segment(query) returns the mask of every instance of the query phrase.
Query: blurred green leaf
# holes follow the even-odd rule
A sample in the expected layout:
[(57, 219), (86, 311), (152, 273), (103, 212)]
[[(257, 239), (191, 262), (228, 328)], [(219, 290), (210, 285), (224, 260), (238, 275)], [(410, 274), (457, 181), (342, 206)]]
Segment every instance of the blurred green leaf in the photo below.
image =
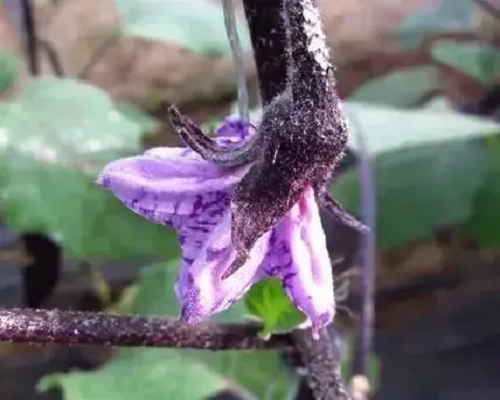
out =
[(419, 46), (426, 36), (436, 34), (447, 32), (460, 32), (472, 30), (474, 26), (472, 18), (473, 0), (442, 0), (438, 2), (428, 5), (420, 10), (408, 16), (397, 28), (396, 32), (401, 46), (405, 49), (414, 49)]
[[(358, 135), (362, 135), (367, 155), (374, 160), (377, 191), (378, 218), (377, 237), (381, 248), (394, 247), (415, 239), (431, 236), (436, 225), (465, 222), (473, 212), (474, 197), (486, 178), (489, 170), (488, 151), (481, 137), (500, 133), (500, 125), (485, 120), (450, 112), (426, 110), (413, 111), (388, 109), (364, 104), (348, 103), (346, 107), (357, 133), (350, 136), (351, 146), (356, 150), (360, 150)], [(355, 211), (359, 210), (358, 170), (350, 170), (337, 179), (334, 185), (335, 194), (346, 207)]]
[[(134, 349), (132, 350), (121, 350), (116, 358), (99, 371), (63, 374), (46, 377), (42, 382), (42, 389), (51, 384), (61, 385), (64, 391), (66, 400), (91, 400), (164, 399), (202, 400), (212, 392), (226, 388), (230, 385), (228, 379), (238, 384), (257, 398), (285, 399), (295, 383), (275, 352), (251, 352), (231, 351), (215, 353), (211, 351), (155, 349), (150, 350)], [(144, 270), (137, 286), (137, 295), (132, 311), (137, 314), (178, 316), (179, 311), (173, 288), (178, 269), (173, 264), (152, 266)], [(244, 304), (240, 302), (215, 318), (220, 321), (244, 321), (245, 311)], [(131, 383), (121, 384), (123, 379), (129, 379)], [(197, 385), (201, 382), (199, 390), (192, 387)]]
[(201, 364), (183, 356), (181, 352), (173, 351), (168, 352), (151, 349), (143, 349), (134, 351), (124, 351), (112, 362), (95, 372), (74, 372), (67, 374), (54, 374), (43, 379), (38, 388), (43, 391), (60, 387), (63, 391), (65, 400), (134, 400), (151, 399), (174, 400), (204, 400), (218, 391), (223, 389), (227, 386), (222, 377), (211, 371)]
[(490, 170), (486, 180), (474, 198), (474, 211), (470, 218), (465, 225), (466, 230), (484, 247), (491, 247), (500, 245), (500, 148), (500, 137), (490, 137), (487, 141), (490, 164)]
[(391, 73), (379, 78), (374, 79), (364, 84), (356, 90), (350, 98), (351, 101), (358, 101), (362, 102), (383, 104), (401, 108), (406, 108), (414, 106), (427, 95), (439, 87), (439, 72), (438, 68), (429, 66), (417, 67)]
[(0, 51), (0, 95), (7, 90), (13, 86), (18, 77), (18, 71), (20, 66), (18, 61), (14, 54), (10, 52), (6, 51)]
[(433, 43), (431, 50), (431, 54), (434, 59), (478, 80), (485, 84), (490, 83), (494, 77), (500, 75), (500, 51), (493, 47), (485, 43), (461, 42), (443, 39)]
[(274, 278), (270, 279), (263, 279), (251, 288), (245, 297), (245, 303), (250, 313), (260, 318), (264, 325), (262, 334), (268, 335), (276, 331), (286, 331), (292, 329), (305, 320), (304, 314), (297, 310), (282, 287), (280, 280)]
[(138, 125), (139, 125), (143, 132), (152, 132), (157, 125), (155, 120), (150, 116), (146, 114), (140, 109), (134, 105), (124, 102), (115, 102), (114, 106), (120, 113)]
[(119, 112), (108, 95), (99, 89), (75, 81), (52, 78), (43, 78), (34, 81), (14, 102), (0, 104), (0, 198), (7, 222), (18, 231), (43, 232), (57, 239), (69, 254), (83, 258), (97, 257), (102, 258), (171, 257), (177, 255), (179, 251), (174, 234), (168, 229), (150, 223), (128, 210), (107, 191), (95, 186), (94, 182), (104, 163), (121, 157), (139, 152), (143, 126), (135, 120)]
[[(191, 50), (206, 56), (223, 56), (231, 54), (228, 40), (225, 31), (223, 11), (221, 6), (213, 2), (205, 0), (114, 0), (123, 18), (124, 29), (126, 34), (157, 40), (163, 40), (174, 41)], [(239, 31), (243, 49), (249, 50), (251, 46), (248, 31), (244, 24), (240, 24)]]

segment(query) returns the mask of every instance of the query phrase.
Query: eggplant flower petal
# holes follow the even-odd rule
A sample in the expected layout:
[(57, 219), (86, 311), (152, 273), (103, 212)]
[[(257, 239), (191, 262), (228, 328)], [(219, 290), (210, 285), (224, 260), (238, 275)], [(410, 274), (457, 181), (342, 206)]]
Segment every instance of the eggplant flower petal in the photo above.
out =
[[(278, 265), (269, 271), (270, 275), (278, 277), (282, 280), (283, 287), (298, 309), (305, 313), (312, 325), (313, 330), (316, 334), (319, 329), (329, 324), (333, 319), (335, 312), (335, 300), (334, 296), (332, 267), (326, 245), (326, 238), (321, 223), (318, 206), (316, 202), (313, 189), (309, 186), (299, 200), (275, 229), (277, 239), (272, 248), (274, 252), (272, 256), (275, 260), (279, 258)], [(285, 257), (288, 251), (290, 258)]]
[(182, 304), (182, 319), (191, 322), (199, 322), (211, 315), (226, 309), (245, 294), (252, 284), (259, 279), (258, 272), (267, 251), (269, 233), (262, 236), (253, 248), (247, 261), (241, 269), (226, 279), (221, 279), (224, 273), (236, 257), (237, 253), (231, 242), (231, 231), (230, 227), (231, 217), (228, 209), (225, 214), (207, 239), (197, 258), (190, 264), (183, 267), (175, 289)]

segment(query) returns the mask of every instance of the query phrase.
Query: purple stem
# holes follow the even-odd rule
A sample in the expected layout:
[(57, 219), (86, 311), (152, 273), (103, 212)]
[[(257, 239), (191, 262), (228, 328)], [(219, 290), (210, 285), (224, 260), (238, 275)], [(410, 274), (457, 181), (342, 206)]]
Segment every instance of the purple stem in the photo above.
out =
[(267, 350), (292, 347), (291, 335), (274, 335), (267, 341), (257, 335), (261, 327), (256, 324), (213, 324), (205, 323), (191, 325), (173, 319), (126, 315), (110, 315), (99, 313), (88, 313), (56, 310), (26, 309), (0, 309), (0, 341), (43, 344), (52, 343), (71, 345), (79, 344), (130, 347), (159, 347), (216, 350)]

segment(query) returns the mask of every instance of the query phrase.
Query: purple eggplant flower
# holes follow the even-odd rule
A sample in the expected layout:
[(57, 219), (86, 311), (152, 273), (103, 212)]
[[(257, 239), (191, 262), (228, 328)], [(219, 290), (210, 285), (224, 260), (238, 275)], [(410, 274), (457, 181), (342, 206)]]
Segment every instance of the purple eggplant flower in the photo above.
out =
[[(152, 222), (172, 226), (176, 229), (182, 249), (182, 263), (175, 289), (181, 305), (181, 318), (188, 322), (196, 323), (224, 310), (243, 296), (254, 283), (265, 277), (279, 278), (288, 295), (298, 309), (304, 312), (315, 331), (332, 322), (335, 310), (332, 269), (313, 187), (307, 186), (300, 197), (280, 221), (256, 240), (244, 264), (230, 275), (224, 275), (238, 256), (231, 234), (232, 200), (236, 187), (251, 168), (252, 163), (230, 168), (223, 168), (205, 160), (190, 148), (154, 148), (141, 155), (114, 161), (107, 165), (98, 180), (98, 184), (111, 190), (127, 207)], [(220, 147), (235, 147), (251, 140), (254, 130), (238, 118), (231, 117), (217, 130), (218, 136), (215, 140)]]

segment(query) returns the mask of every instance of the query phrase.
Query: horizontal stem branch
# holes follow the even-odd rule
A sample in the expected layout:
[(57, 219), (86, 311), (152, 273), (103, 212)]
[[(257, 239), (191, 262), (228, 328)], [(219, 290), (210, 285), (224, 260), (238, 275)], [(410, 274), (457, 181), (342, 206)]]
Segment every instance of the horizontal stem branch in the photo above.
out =
[(126, 315), (112, 315), (100, 313), (89, 313), (55, 310), (13, 309), (0, 309), (0, 341), (43, 344), (52, 343), (74, 345), (78, 344), (125, 347), (160, 347), (217, 350), (241, 350), (248, 349), (267, 350), (290, 347), (293, 345), (290, 335), (274, 335), (267, 341), (257, 335), (261, 327), (257, 324), (216, 324), (202, 323), (194, 325), (167, 318)]

